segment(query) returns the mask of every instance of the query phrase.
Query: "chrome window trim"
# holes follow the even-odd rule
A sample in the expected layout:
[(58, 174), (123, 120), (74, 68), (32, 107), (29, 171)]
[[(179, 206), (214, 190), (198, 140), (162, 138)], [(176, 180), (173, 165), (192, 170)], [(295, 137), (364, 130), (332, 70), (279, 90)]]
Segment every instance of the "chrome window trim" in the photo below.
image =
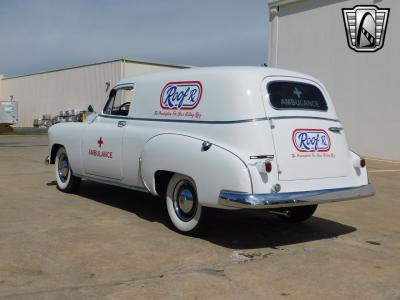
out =
[[(135, 85), (132, 83), (126, 83), (124, 84), (120, 84), (113, 87), (110, 91), (107, 98), (106, 103), (105, 103), (101, 112), (99, 115), (104, 116), (118, 116), (116, 115), (106, 114), (104, 111), (104, 110), (108, 104), (110, 100), (110, 94), (113, 90), (117, 90), (122, 89), (128, 87), (132, 87), (132, 91), (135, 89)], [(124, 117), (126, 116), (122, 116), (120, 117)]]

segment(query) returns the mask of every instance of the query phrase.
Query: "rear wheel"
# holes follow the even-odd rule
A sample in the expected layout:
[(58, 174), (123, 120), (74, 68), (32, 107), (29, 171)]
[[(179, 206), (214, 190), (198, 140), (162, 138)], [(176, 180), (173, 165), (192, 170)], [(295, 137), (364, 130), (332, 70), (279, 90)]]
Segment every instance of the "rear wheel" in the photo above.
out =
[(80, 184), (81, 178), (74, 176), (71, 169), (66, 151), (64, 147), (61, 147), (57, 152), (55, 162), (55, 172), (57, 184), (57, 188), (61, 191), (71, 193), (77, 190)]
[(291, 223), (297, 223), (302, 222), (308, 219), (313, 215), (317, 208), (317, 205), (309, 205), (307, 206), (301, 206), (289, 208), (284, 209), (282, 214), (280, 213), (278, 214), (279, 218), (280, 218), (285, 221)]
[(168, 184), (166, 196), (166, 203), (168, 214), (173, 225), (179, 232), (191, 235), (199, 234), (204, 218), (204, 210), (198, 201), (196, 187), (194, 181), (190, 178), (184, 175), (178, 174), (174, 174)]

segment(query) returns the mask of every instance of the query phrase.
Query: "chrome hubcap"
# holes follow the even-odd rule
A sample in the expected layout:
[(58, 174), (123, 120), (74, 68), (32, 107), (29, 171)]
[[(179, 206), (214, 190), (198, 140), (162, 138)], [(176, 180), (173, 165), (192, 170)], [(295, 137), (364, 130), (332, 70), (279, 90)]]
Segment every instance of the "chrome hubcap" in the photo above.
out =
[(193, 207), (193, 196), (192, 191), (187, 188), (185, 188), (181, 190), (178, 197), (178, 202), (181, 209), (184, 213), (189, 213)]
[(176, 214), (181, 220), (186, 222), (191, 220), (194, 216), (196, 212), (197, 202), (197, 198), (195, 190), (192, 185), (189, 181), (183, 180), (178, 183), (175, 188), (174, 195), (173, 199), (174, 207)]
[(58, 164), (58, 174), (61, 181), (65, 183), (68, 178), (69, 172), (69, 163), (66, 154), (62, 153), (59, 157)]

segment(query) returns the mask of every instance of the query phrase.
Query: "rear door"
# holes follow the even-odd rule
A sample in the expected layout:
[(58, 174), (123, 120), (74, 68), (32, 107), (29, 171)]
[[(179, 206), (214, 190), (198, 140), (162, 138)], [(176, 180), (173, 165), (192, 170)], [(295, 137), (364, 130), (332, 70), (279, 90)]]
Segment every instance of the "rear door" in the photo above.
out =
[(348, 169), (349, 153), (347, 144), (341, 124), (338, 120), (334, 109), (328, 95), (316, 82), (304, 79), (289, 77), (269, 77), (263, 82), (265, 94), (266, 112), (271, 121), (271, 126), (278, 166), (279, 180), (302, 180), (341, 177), (345, 176)]

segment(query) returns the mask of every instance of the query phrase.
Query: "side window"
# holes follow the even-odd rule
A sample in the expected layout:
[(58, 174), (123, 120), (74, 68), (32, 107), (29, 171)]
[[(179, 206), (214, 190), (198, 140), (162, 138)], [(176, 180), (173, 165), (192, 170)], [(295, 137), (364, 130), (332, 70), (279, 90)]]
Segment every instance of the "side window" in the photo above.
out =
[(127, 86), (111, 90), (108, 100), (103, 111), (104, 114), (113, 115), (127, 116), (129, 112), (130, 107), (133, 100), (133, 86)]

